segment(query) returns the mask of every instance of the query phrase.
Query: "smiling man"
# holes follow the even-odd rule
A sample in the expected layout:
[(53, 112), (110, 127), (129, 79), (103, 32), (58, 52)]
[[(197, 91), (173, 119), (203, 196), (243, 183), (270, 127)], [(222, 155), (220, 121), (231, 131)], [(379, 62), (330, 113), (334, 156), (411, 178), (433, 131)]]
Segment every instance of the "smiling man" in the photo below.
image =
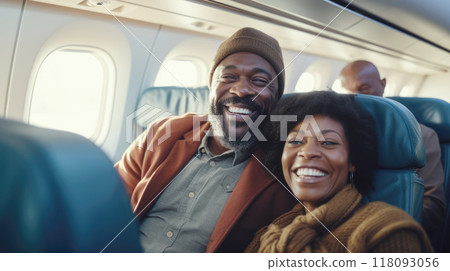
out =
[[(241, 252), (252, 239), (256, 231), (293, 206), (296, 201), (257, 160), (261, 153), (258, 149), (258, 132), (255, 128), (270, 111), (284, 92), (284, 67), (281, 50), (277, 41), (264, 33), (252, 28), (242, 28), (222, 43), (218, 49), (210, 74), (210, 113), (207, 117), (191, 114), (168, 118), (154, 124), (133, 143), (115, 166), (122, 178), (130, 195), (133, 210), (140, 219), (141, 243), (145, 252)], [(169, 129), (170, 137), (165, 135)]]
[(210, 118), (215, 135), (212, 139), (210, 143), (211, 148), (216, 149), (220, 152), (226, 149), (233, 149), (247, 152), (256, 144), (257, 138), (248, 127), (258, 119), (261, 121), (268, 113), (271, 108), (278, 99), (278, 83), (276, 79), (276, 73), (270, 64), (262, 57), (254, 53), (242, 52), (238, 52), (227, 57), (218, 65), (213, 74), (211, 80), (211, 89), (216, 91), (211, 91), (210, 96)]

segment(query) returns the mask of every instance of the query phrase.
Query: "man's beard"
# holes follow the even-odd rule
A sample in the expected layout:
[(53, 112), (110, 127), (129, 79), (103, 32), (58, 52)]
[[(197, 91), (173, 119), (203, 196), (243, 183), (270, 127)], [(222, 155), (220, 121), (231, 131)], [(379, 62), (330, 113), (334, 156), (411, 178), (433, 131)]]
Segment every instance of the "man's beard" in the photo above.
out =
[[(247, 105), (252, 108), (256, 111), (258, 116), (261, 114), (262, 108), (259, 104), (256, 103), (250, 98), (230, 97), (230, 98), (218, 100), (217, 105), (212, 101), (209, 107), (209, 114), (208, 118), (211, 124), (211, 127), (213, 132), (213, 136), (217, 138), (223, 147), (233, 150), (242, 152), (246, 152), (252, 149), (257, 143), (257, 139), (250, 129), (247, 131), (251, 134), (250, 139), (244, 141), (240, 140), (247, 134), (247, 132), (243, 134), (239, 136), (235, 135), (230, 135), (230, 128), (226, 129), (225, 126), (228, 125), (236, 125), (236, 121), (227, 121), (230, 123), (224, 123), (224, 104), (235, 104), (239, 103), (242, 104)], [(244, 123), (243, 125), (248, 125)]]

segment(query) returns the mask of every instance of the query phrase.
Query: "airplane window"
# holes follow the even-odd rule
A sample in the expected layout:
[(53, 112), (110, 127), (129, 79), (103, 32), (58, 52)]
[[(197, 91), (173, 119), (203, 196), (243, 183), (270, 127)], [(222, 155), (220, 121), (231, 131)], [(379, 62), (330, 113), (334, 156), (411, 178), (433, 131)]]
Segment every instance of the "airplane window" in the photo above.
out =
[(198, 63), (196, 61), (190, 60), (171, 59), (171, 60), (164, 61), (156, 77), (154, 85), (157, 86), (169, 86), (192, 87), (196, 87), (201, 85), (200, 81), (202, 73)]
[(29, 124), (73, 132), (84, 136), (98, 143), (106, 137), (105, 130), (109, 125), (105, 125), (104, 121), (110, 119), (112, 105), (114, 80), (114, 65), (110, 57), (101, 50), (73, 48), (66, 48), (57, 50), (48, 55), (42, 63), (37, 74), (31, 98), (29, 113)]
[(399, 95), (402, 96), (411, 96), (411, 97), (415, 96), (415, 92), (413, 87), (409, 85), (407, 85), (403, 87), (402, 88)]
[(397, 87), (391, 83), (387, 82), (389, 83), (386, 83), (386, 88), (385, 86), (384, 94), (382, 95), (387, 96), (395, 96), (397, 95), (395, 91), (395, 87)]
[(350, 93), (350, 92), (342, 87), (341, 81), (340, 79), (336, 79), (333, 84), (331, 89), (338, 93), (341, 93), (346, 94)]
[(306, 92), (311, 91), (314, 89), (315, 85), (315, 80), (314, 76), (310, 73), (308, 72), (304, 72), (300, 77), (295, 87), (295, 91), (298, 92)]

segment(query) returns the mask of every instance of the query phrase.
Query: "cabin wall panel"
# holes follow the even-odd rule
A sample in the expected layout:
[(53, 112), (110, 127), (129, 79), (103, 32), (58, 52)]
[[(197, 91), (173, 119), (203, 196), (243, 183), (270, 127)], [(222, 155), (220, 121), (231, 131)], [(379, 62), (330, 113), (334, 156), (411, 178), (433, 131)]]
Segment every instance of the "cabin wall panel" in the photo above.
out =
[(1, 34), (0, 51), (0, 117), (5, 116), (6, 112), (8, 91), (10, 74), (14, 56), (16, 39), (19, 30), (23, 1), (11, 0), (4, 0), (0, 6), (0, 34)]
[(23, 120), (25, 108), (25, 103), (29, 81), (31, 76), (34, 63), (39, 56), (39, 52), (49, 37), (63, 25), (71, 22), (75, 19), (71, 16), (66, 17), (53, 11), (50, 12), (37, 6), (32, 2), (27, 2), (24, 10), (21, 28), (17, 42), (16, 55), (11, 73), (10, 95), (8, 101), (8, 109), (6, 113), (7, 118), (18, 120)]
[[(183, 30), (165, 26), (161, 26), (160, 31), (154, 45), (152, 52), (155, 55), (150, 58), (146, 69), (145, 76), (143, 81), (142, 90), (153, 85), (161, 65), (166, 59), (184, 56), (191, 56), (199, 59), (208, 65), (208, 73), (210, 68), (218, 47), (224, 38), (212, 36), (197, 32)], [(208, 80), (202, 82), (206, 85)]]
[(312, 55), (307, 53), (302, 53), (291, 51), (284, 51), (284, 61), (286, 66), (286, 86), (285, 93), (295, 92), (295, 87), (301, 75), (306, 72), (311, 73), (315, 79), (314, 90), (323, 90), (330, 89), (335, 81), (338, 77), (341, 69), (345, 66), (346, 62), (341, 60), (328, 58), (323, 56)]
[(423, 97), (430, 97), (442, 99), (450, 103), (450, 73), (443, 73), (441, 74), (431, 75), (426, 78), (422, 86), (418, 92), (416, 96)]
[(309, 66), (318, 58), (309, 54), (297, 52), (289, 50), (290, 51), (284, 50), (283, 55), (285, 67), (285, 88), (284, 93), (290, 93), (295, 92), (295, 87), (302, 73), (306, 71)]
[(417, 74), (389, 68), (381, 67), (375, 63), (375, 64), (379, 70), (381, 79), (386, 79), (386, 85), (384, 93), (384, 96), (413, 96), (417, 92), (423, 81), (425, 77), (424, 75)]
[(153, 24), (139, 22), (128, 20), (121, 20), (128, 30), (124, 29), (121, 25), (116, 24), (126, 35), (128, 43), (130, 47), (131, 55), (131, 65), (128, 69), (125, 67), (118, 67), (122, 72), (127, 74), (128, 82), (122, 87), (118, 87), (110, 131), (106, 141), (102, 146), (102, 148), (114, 162), (120, 159), (124, 151), (130, 144), (126, 138), (126, 121), (127, 117), (134, 112), (146, 73), (145, 72), (147, 64), (152, 57), (151, 53), (153, 49), (154, 43), (158, 35), (159, 27)]

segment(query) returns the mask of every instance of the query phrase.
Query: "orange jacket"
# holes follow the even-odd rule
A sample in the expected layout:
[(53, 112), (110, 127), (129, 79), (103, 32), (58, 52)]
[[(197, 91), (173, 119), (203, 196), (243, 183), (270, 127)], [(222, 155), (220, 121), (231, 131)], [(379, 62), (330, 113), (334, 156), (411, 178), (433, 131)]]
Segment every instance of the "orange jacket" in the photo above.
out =
[[(201, 143), (201, 139), (210, 126), (206, 115), (185, 114), (181, 116), (167, 118), (154, 124), (129, 146), (123, 157), (115, 166), (122, 178), (131, 197), (132, 210), (138, 217), (142, 217), (153, 205), (160, 194), (175, 176), (180, 172), (193, 156)], [(222, 212), (209, 241), (206, 252), (242, 252), (259, 229), (268, 224), (277, 217), (292, 208), (298, 202), (252, 155)], [(196, 132), (193, 131), (193, 122), (199, 123), (200, 119), (202, 122)], [(256, 151), (255, 156), (260, 157), (260, 151)]]

